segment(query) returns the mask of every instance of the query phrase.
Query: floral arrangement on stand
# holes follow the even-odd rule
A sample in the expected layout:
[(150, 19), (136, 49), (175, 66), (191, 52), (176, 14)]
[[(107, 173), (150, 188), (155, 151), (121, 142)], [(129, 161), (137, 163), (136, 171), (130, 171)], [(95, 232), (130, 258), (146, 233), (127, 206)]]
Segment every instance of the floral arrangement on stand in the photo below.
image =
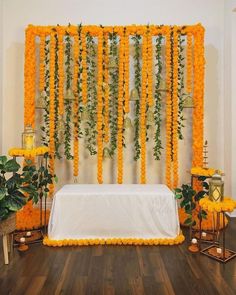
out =
[[(201, 167), (203, 160), (202, 154), (203, 146), (203, 107), (204, 85), (204, 29), (200, 24), (189, 26), (144, 25), (120, 26), (85, 26), (81, 24), (77, 26), (35, 26), (29, 25), (26, 30), (25, 63), (25, 107), (24, 118), (25, 126), (29, 125), (35, 128), (35, 112), (39, 98), (43, 100), (43, 112), (42, 143), (49, 148), (50, 162), (50, 173), (54, 175), (55, 158), (64, 158), (73, 161), (73, 171), (76, 178), (79, 174), (79, 140), (84, 137), (85, 146), (91, 156), (97, 155), (97, 179), (99, 183), (103, 183), (103, 161), (105, 153), (117, 158), (117, 183), (123, 183), (124, 169), (124, 149), (126, 145), (124, 133), (132, 109), (131, 105), (134, 100), (134, 161), (140, 161), (140, 172), (139, 183), (147, 183), (147, 173), (146, 164), (147, 150), (146, 146), (149, 139), (150, 121), (154, 118), (153, 158), (158, 161), (165, 151), (166, 170), (165, 175), (166, 183), (171, 189), (178, 186), (179, 172), (178, 141), (184, 138), (182, 130), (184, 126), (183, 103), (183, 97), (187, 94), (193, 97), (194, 104), (193, 117), (193, 141), (192, 148), (193, 154), (192, 165)], [(130, 90), (131, 66), (134, 66), (134, 88)], [(161, 139), (162, 126), (165, 126), (165, 134), (166, 138), (165, 149)], [(39, 43), (39, 61), (36, 54), (37, 43)], [(37, 67), (39, 67), (39, 81), (37, 81)], [(134, 55), (130, 54), (134, 47)], [(165, 100), (166, 108), (162, 108)], [(49, 188), (53, 192), (53, 184)]]
[[(9, 149), (8, 154), (14, 159), (17, 157), (24, 157), (24, 161), (22, 170), (22, 174), (24, 177), (24, 182), (29, 184), (24, 187), (24, 200), (25, 200), (23, 208), (17, 212), (16, 217), (16, 229), (19, 230), (36, 229), (41, 227), (47, 224), (49, 219), (50, 211), (46, 209), (46, 212), (41, 211), (40, 208), (34, 207), (33, 204), (37, 204), (44, 196), (46, 198), (49, 192), (49, 185), (51, 185), (56, 178), (56, 176), (49, 173), (47, 165), (47, 160), (48, 156), (49, 148), (44, 146), (41, 146), (30, 149), (18, 148), (13, 148)], [(39, 156), (44, 158), (46, 163), (45, 165), (41, 165), (38, 169), (35, 165), (35, 158)], [(45, 215), (45, 219), (46, 220), (42, 219), (42, 215)], [(26, 196), (30, 193), (30, 197)], [(34, 194), (30, 191), (33, 190)]]

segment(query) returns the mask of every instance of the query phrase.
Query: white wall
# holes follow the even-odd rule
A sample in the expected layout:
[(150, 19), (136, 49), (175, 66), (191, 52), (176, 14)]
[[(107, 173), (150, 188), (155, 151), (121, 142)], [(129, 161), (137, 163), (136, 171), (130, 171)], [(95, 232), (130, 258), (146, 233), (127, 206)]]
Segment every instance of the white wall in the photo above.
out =
[(2, 76), (3, 64), (2, 60), (3, 54), (2, 50), (3, 44), (3, 4), (2, 0), (0, 0), (0, 155), (2, 152), (2, 127), (3, 129), (2, 118), (3, 110), (2, 103), (3, 99), (2, 90), (2, 82), (3, 78)]
[[(165, 1), (161, 0), (133, 0), (129, 1), (125, 0), (114, 1), (108, 0), (87, 1), (69, 0), (65, 1), (59, 0), (40, 0), (3, 0), (3, 20), (4, 24), (3, 35), (3, 138), (3, 152), (6, 153), (9, 147), (21, 145), (20, 137), (23, 127), (23, 75), (24, 53), (24, 29), (30, 23), (38, 25), (77, 23), (110, 25), (117, 24), (144, 24), (148, 23), (161, 24), (195, 24), (201, 22), (206, 29), (205, 47), (206, 51), (206, 61), (205, 114), (205, 137), (209, 142), (209, 166), (218, 167), (224, 169), (224, 133), (223, 82), (224, 62), (223, 53), (224, 41), (223, 37), (224, 23), (224, 0), (200, 0), (196, 1), (182, 0)], [(81, 181), (96, 181), (96, 171), (88, 166)], [(155, 166), (153, 166), (150, 174), (155, 174)], [(189, 158), (188, 165), (185, 169), (191, 167)], [(184, 141), (183, 146), (190, 144)], [(92, 178), (88, 175), (92, 173)]]

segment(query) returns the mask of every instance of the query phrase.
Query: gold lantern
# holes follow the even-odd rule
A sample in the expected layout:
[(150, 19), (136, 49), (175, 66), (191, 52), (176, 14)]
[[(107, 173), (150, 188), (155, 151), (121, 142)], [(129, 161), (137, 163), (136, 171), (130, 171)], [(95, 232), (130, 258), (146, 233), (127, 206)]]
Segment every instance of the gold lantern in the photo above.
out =
[(81, 115), (81, 120), (85, 121), (89, 120), (89, 114), (86, 107), (83, 109), (83, 111)]
[(113, 69), (117, 68), (117, 64), (114, 58), (110, 59), (108, 66), (109, 69)]
[(224, 183), (222, 179), (222, 177), (219, 171), (217, 169), (209, 182), (209, 199), (214, 202), (219, 202), (223, 201), (224, 197)]
[(183, 100), (183, 108), (194, 108), (194, 104), (193, 99), (190, 95), (186, 95), (184, 99)]
[(104, 146), (103, 153), (103, 159), (107, 159), (111, 158), (111, 156), (109, 148), (105, 147)]
[(22, 134), (22, 145), (23, 149), (25, 149), (30, 150), (35, 148), (35, 144), (36, 138), (35, 132), (32, 127), (31, 125), (27, 125), (25, 128), (23, 133)]
[(152, 125), (153, 124), (155, 120), (153, 111), (150, 109), (149, 109), (147, 113), (147, 123), (148, 125)]
[(46, 92), (44, 91), (42, 91), (39, 96), (36, 102), (36, 109), (44, 109), (45, 107), (45, 102)]
[(135, 101), (139, 100), (139, 96), (138, 92), (136, 88), (133, 88), (130, 93), (130, 101)]
[(65, 100), (67, 101), (71, 101), (72, 103), (75, 99), (73, 92), (71, 89), (67, 89), (66, 93), (65, 94)]
[(127, 116), (124, 120), (124, 127), (125, 129), (129, 129), (133, 127), (132, 124), (132, 123), (131, 119)]
[(58, 121), (58, 130), (59, 138), (60, 142), (63, 142), (64, 140), (65, 126), (64, 117), (65, 116), (61, 115), (59, 120)]

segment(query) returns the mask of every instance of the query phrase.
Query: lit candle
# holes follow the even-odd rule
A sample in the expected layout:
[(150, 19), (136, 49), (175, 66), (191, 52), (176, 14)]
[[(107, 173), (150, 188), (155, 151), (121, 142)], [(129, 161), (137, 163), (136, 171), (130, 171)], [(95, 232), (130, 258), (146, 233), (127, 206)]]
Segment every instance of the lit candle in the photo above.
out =
[(197, 239), (195, 238), (192, 239), (192, 244), (197, 244)]
[(27, 237), (30, 237), (31, 235), (31, 231), (28, 231), (26, 234)]
[(23, 237), (21, 237), (20, 240), (21, 243), (25, 243), (25, 238)]
[(202, 237), (206, 237), (207, 233), (206, 235), (206, 232), (202, 232)]
[(216, 250), (218, 254), (221, 254), (222, 253), (222, 249), (221, 248), (217, 248)]

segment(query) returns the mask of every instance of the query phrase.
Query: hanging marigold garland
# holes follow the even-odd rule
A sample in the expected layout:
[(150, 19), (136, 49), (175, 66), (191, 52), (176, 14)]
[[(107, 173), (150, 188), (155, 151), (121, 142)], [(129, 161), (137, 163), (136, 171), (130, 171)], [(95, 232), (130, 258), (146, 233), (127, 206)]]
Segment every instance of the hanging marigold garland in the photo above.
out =
[(87, 57), (86, 40), (86, 32), (85, 32), (82, 27), (81, 37), (82, 49), (82, 84), (82, 95), (83, 105), (85, 106), (87, 102)]
[(173, 132), (173, 182), (173, 186), (175, 189), (178, 185), (178, 53), (179, 55), (178, 48), (178, 34), (176, 26), (174, 26), (173, 29)]
[(109, 68), (108, 70), (109, 62), (109, 58), (108, 53), (109, 51), (108, 36), (109, 35), (105, 34), (104, 35), (103, 41), (104, 39), (103, 46), (103, 72), (104, 74), (103, 79), (103, 83), (104, 103), (104, 109), (103, 113), (104, 117), (104, 140), (107, 144), (109, 141)]
[(123, 181), (123, 122), (124, 118), (123, 117), (123, 101), (125, 96), (124, 93), (125, 86), (124, 79), (124, 53), (125, 47), (124, 49), (125, 44), (124, 29), (120, 34), (120, 38), (119, 59), (119, 80), (118, 101), (118, 119), (117, 124), (118, 128), (117, 139), (117, 166), (118, 170), (117, 181), (120, 185)]
[(31, 29), (31, 26), (29, 26), (26, 31), (25, 51), (25, 55), (24, 78), (24, 126), (31, 125), (34, 129), (35, 125), (35, 92), (36, 66), (36, 58), (35, 53), (36, 55), (35, 40), (35, 35)]
[(140, 140), (141, 152), (140, 150), (141, 158), (141, 168), (140, 183), (145, 184), (146, 182), (146, 107), (148, 96), (148, 88), (147, 84), (148, 78), (147, 57), (148, 53), (148, 46), (147, 42), (148, 42), (147, 32), (145, 32), (143, 36), (142, 51), (142, 85), (140, 113)]
[(147, 102), (149, 107), (152, 107), (154, 103), (153, 94), (153, 50), (152, 35), (151, 28), (149, 28), (147, 38), (147, 92), (148, 90), (147, 97)]
[(40, 51), (39, 56), (40, 54), (39, 69), (39, 90), (41, 94), (44, 90), (45, 84), (45, 37), (46, 36), (42, 35), (40, 37)]
[(169, 27), (167, 27), (166, 29), (165, 42), (166, 40), (165, 53), (166, 74), (166, 86), (167, 90), (166, 99), (166, 165), (165, 169), (166, 179), (166, 183), (168, 187), (171, 187), (171, 135), (171, 127), (172, 121), (171, 123), (172, 118), (171, 109), (171, 95), (170, 91), (171, 83), (171, 32)]
[(192, 41), (192, 33), (188, 32), (190, 33), (187, 33), (187, 46), (186, 51), (187, 59), (186, 70), (187, 74), (186, 81), (186, 92), (188, 93), (192, 93), (192, 85), (193, 67), (193, 63), (192, 46), (193, 46)]
[[(49, 162), (49, 170), (52, 175), (54, 175), (54, 168), (55, 162), (54, 164), (55, 146), (55, 140), (54, 136), (55, 128), (55, 121), (54, 123), (55, 117), (55, 111), (54, 107), (55, 93), (54, 86), (55, 78), (54, 74), (55, 70), (55, 44), (56, 46), (55, 38), (55, 34), (53, 31), (50, 36), (50, 62), (49, 66), (50, 72), (50, 82), (49, 80), (50, 86), (50, 102), (49, 107), (50, 111), (49, 115), (50, 117), (49, 130), (50, 130), (49, 135), (49, 147), (50, 151), (49, 153), (50, 157)], [(50, 190), (49, 194), (52, 195), (54, 190), (54, 183), (50, 184), (49, 189)]]
[(79, 39), (78, 35), (74, 35), (74, 43), (73, 50), (74, 48), (73, 55), (74, 68), (73, 79), (73, 91), (75, 98), (73, 106), (73, 112), (74, 132), (74, 143), (73, 150), (74, 154), (73, 165), (73, 174), (74, 176), (78, 176), (79, 164), (79, 143), (78, 132), (79, 134), (78, 127), (78, 114), (79, 110), (78, 99), (78, 79), (79, 67), (78, 63), (79, 53)]
[(64, 36), (61, 34), (59, 34), (58, 37), (58, 67), (59, 85), (59, 92), (58, 96), (59, 104), (59, 115), (61, 115), (62, 116), (64, 112)]
[(125, 113), (129, 113), (130, 109), (129, 104), (129, 54), (130, 56), (129, 47), (129, 33), (126, 28), (125, 32), (124, 41), (124, 81), (125, 85), (124, 86), (124, 98), (125, 102), (124, 109)]
[(103, 122), (103, 118), (102, 114), (103, 108), (103, 60), (103, 34), (102, 30), (101, 30), (98, 36), (98, 56), (97, 60), (98, 66), (98, 76), (97, 80), (98, 85), (97, 98), (97, 149), (97, 179), (99, 184), (103, 183), (103, 167), (102, 163), (103, 159), (103, 132), (102, 128)]
[[(146, 183), (146, 139), (147, 124), (146, 116), (148, 108), (153, 105), (153, 66), (152, 39), (154, 35), (166, 36), (166, 84), (167, 88), (166, 107), (166, 182), (169, 187), (176, 186), (178, 182), (178, 134), (181, 138), (180, 114), (182, 105), (180, 99), (183, 86), (183, 78), (177, 78), (181, 75), (180, 68), (182, 59), (180, 50), (182, 43), (180, 34), (187, 35), (187, 68), (186, 91), (193, 94), (195, 107), (193, 111), (193, 166), (202, 166), (203, 128), (204, 59), (204, 30), (201, 25), (184, 27), (158, 26), (160, 27), (148, 26), (108, 27), (81, 26), (82, 30), (81, 38), (81, 65), (74, 64), (74, 75), (78, 72), (77, 84), (73, 79), (72, 89), (75, 95), (75, 87), (77, 87), (77, 93), (82, 92), (83, 107), (87, 106), (88, 79), (87, 34), (98, 37), (98, 81), (98, 94), (96, 111), (97, 119), (95, 125), (97, 129), (98, 163), (98, 182), (102, 183), (103, 140), (108, 143), (115, 134), (113, 128), (109, 133), (109, 127), (113, 124), (112, 118), (111, 105), (109, 101), (110, 91), (115, 94), (115, 86), (109, 90), (110, 84), (109, 78), (115, 78), (119, 82), (117, 105), (117, 149), (118, 169), (117, 182), (123, 183), (123, 151), (124, 141), (123, 134), (124, 114), (129, 112), (129, 39), (132, 34), (143, 34), (142, 69), (142, 95), (140, 101), (140, 122), (139, 134), (141, 150), (141, 183)], [(76, 26), (60, 27), (36, 27), (30, 26), (26, 31), (25, 66), (25, 125), (31, 124), (34, 128), (35, 120), (35, 69), (36, 65), (35, 52), (35, 36), (40, 36), (39, 91), (45, 90), (45, 119), (48, 115), (48, 128), (45, 124), (43, 141), (47, 146), (47, 131), (49, 135), (49, 144), (51, 157), (49, 166), (54, 167), (54, 154), (58, 152), (57, 127), (58, 114), (63, 115), (64, 105), (64, 34), (66, 38), (66, 53), (65, 67), (67, 82), (66, 89), (70, 90), (72, 78), (71, 67), (71, 54), (74, 49), (74, 58), (79, 53), (80, 49), (71, 43), (71, 38), (78, 36), (78, 31)], [(70, 116), (74, 114), (74, 139), (78, 139), (80, 131), (75, 122), (80, 122), (81, 107), (75, 102), (71, 111), (68, 99), (66, 107), (66, 156), (71, 160), (69, 139)], [(119, 72), (113, 71), (114, 75), (110, 75), (108, 52), (109, 48), (108, 35), (110, 36), (115, 48), (117, 40), (113, 37), (120, 36), (119, 65)], [(50, 59), (47, 55), (48, 44), (50, 48)], [(76, 154), (78, 147), (74, 144), (74, 154)], [(159, 110), (160, 105), (155, 105), (155, 112)], [(114, 150), (113, 155), (116, 144), (113, 137)], [(81, 99), (78, 93), (77, 102)], [(74, 164), (76, 168), (77, 159), (76, 157)], [(47, 37), (50, 36), (50, 43)]]

